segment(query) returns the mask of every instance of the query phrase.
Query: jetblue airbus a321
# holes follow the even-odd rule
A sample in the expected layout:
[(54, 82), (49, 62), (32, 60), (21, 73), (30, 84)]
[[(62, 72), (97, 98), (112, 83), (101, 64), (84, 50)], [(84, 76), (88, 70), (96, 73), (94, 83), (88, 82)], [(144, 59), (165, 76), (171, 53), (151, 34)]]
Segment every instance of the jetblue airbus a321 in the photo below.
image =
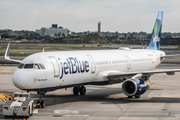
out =
[[(137, 98), (148, 90), (149, 86), (148, 81), (151, 75), (159, 73), (167, 73), (168, 75), (172, 75), (176, 72), (180, 72), (180, 69), (162, 70), (153, 70), (167, 57), (173, 57), (173, 55), (168, 56), (162, 51), (160, 51), (160, 45), (162, 25), (163, 11), (159, 11), (156, 19), (151, 38), (149, 45), (146, 49), (138, 49), (120, 48), (116, 50), (95, 50), (73, 51), (45, 52), (36, 53), (29, 56), (22, 60), (22, 61), (10, 59), (9, 56), (10, 43), (8, 44), (7, 49), (5, 55), (5, 59), (13, 61), (20, 62), (20, 63), (13, 76), (13, 83), (17, 88), (28, 91), (36, 91), (40, 95), (40, 99), (36, 102), (41, 104), (41, 108), (45, 106), (45, 103), (42, 99), (46, 92), (51, 91), (58, 89), (65, 88), (74, 87), (73, 91), (74, 95), (86, 95), (86, 90), (85, 85), (106, 85), (118, 83), (122, 83), (122, 89), (125, 95), (126, 95), (131, 99), (134, 95), (136, 99)], [(175, 56), (180, 56), (180, 55), (174, 55)]]

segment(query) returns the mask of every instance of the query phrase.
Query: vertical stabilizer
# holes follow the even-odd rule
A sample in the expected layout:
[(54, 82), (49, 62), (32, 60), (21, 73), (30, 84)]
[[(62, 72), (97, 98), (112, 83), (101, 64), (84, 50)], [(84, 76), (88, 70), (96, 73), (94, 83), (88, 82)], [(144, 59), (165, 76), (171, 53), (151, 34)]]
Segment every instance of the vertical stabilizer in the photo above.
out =
[(163, 11), (160, 10), (158, 13), (154, 26), (152, 33), (150, 42), (147, 48), (145, 49), (149, 49), (160, 50), (160, 43), (161, 37), (162, 31), (161, 33), (162, 27), (162, 23), (163, 15)]

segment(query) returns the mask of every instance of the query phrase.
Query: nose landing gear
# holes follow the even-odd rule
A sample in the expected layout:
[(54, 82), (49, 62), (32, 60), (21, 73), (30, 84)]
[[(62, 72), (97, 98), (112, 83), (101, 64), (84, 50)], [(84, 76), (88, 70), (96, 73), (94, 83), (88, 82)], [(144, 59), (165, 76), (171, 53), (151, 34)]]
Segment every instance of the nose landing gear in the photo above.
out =
[(39, 100), (37, 102), (37, 107), (40, 108), (40, 107), (43, 108), (45, 107), (45, 102), (42, 98), (46, 95), (46, 92), (44, 91), (37, 91), (37, 93), (39, 96)]

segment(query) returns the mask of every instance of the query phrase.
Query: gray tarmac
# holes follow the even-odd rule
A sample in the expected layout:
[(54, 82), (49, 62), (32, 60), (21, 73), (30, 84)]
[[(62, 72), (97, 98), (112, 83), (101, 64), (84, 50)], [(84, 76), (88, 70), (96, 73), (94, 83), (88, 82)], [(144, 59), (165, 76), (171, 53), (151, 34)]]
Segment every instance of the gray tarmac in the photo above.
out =
[[(122, 93), (121, 84), (117, 84), (105, 86), (86, 86), (87, 90), (87, 94), (84, 96), (74, 96), (72, 93), (72, 89), (70, 88), (66, 90), (62, 89), (51, 92), (48, 92), (44, 99), (46, 103), (46, 108), (36, 108), (33, 115), (27, 119), (32, 120), (47, 120), (51, 119), (66, 120), (153, 120), (180, 120), (180, 73), (176, 73), (175, 75), (171, 76), (164, 74), (158, 74), (151, 76), (150, 81), (152, 84), (149, 90), (138, 99), (136, 98), (128, 98)], [(0, 94), (11, 94), (17, 91), (21, 91), (13, 85), (12, 81), (12, 77), (15, 70), (17, 66), (0, 66)], [(161, 65), (156, 69), (176, 69), (180, 68), (180, 63), (175, 65)], [(3, 101), (0, 100), (0, 119), (4, 120), (2, 113), (2, 109)], [(31, 92), (31, 97), (36, 101), (38, 98), (37, 92)], [(11, 119), (17, 120), (21, 118), (8, 118)]]

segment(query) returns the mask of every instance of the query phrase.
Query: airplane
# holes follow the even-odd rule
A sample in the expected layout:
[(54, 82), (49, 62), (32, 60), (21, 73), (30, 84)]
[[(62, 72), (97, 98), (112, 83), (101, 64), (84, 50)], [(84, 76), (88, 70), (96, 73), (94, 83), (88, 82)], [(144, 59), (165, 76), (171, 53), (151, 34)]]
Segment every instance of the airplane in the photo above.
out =
[(154, 70), (165, 58), (172, 57), (180, 56), (180, 55), (172, 55), (168, 56), (164, 52), (160, 50), (160, 45), (163, 15), (163, 11), (159, 11), (156, 19), (151, 38), (150, 42), (146, 49), (139, 49), (121, 48), (114, 50), (93, 50), (71, 51), (41, 52), (33, 54), (25, 58), (22, 61), (9, 58), (10, 43), (9, 41), (5, 55), (5, 59), (8, 60), (18, 62), (20, 63), (18, 67), (14, 72), (12, 80), (14, 85), (18, 88), (27, 92), (32, 91), (36, 91), (39, 96), (39, 100), (37, 101), (43, 109), (45, 107), (45, 103), (43, 100), (44, 95), (49, 91), (53, 91), (59, 89), (73, 87), (73, 95), (86, 95), (86, 89), (85, 85), (108, 85), (113, 84), (122, 83), (122, 90), (124, 94), (130, 98), (134, 97), (138, 98), (149, 89), (149, 85), (148, 81), (151, 75), (161, 73), (166, 73), (169, 75), (173, 75), (177, 72), (180, 72), (180, 69), (160, 70)]

